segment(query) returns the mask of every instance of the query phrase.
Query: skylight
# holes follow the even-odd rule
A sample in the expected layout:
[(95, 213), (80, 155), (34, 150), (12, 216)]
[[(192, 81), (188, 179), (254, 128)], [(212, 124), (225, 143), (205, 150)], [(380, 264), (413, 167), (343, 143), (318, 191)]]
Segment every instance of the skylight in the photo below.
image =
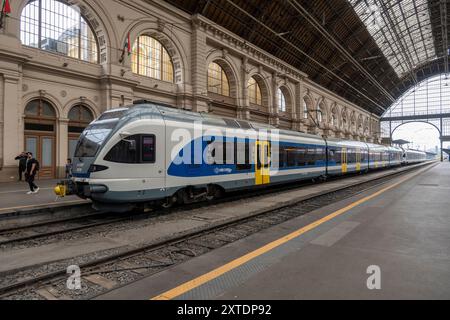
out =
[(437, 57), (434, 45), (428, 4), (427, 0), (348, 0), (357, 14), (363, 22), (385, 56), (400, 78), (405, 76), (413, 70), (428, 61), (436, 59)]

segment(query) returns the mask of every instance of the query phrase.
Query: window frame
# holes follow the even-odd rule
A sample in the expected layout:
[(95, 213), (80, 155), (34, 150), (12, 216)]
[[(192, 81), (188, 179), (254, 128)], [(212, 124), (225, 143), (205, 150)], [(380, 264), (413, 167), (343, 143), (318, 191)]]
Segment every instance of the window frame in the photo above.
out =
[[(220, 64), (215, 61), (213, 61), (208, 64), (207, 73), (207, 92), (213, 93), (214, 94), (218, 94), (222, 96), (229, 97), (231, 97), (231, 93), (230, 80), (225, 70)], [(220, 69), (220, 79), (215, 78), (210, 75), (211, 68), (210, 68), (213, 64), (217, 65)], [(209, 88), (214, 86), (210, 86), (210, 79), (213, 79), (220, 82), (220, 86), (218, 88), (217, 92), (213, 91), (209, 90), (211, 89)], [(226, 81), (228, 94), (224, 94), (224, 77)]]
[(277, 103), (278, 111), (281, 113), (286, 113), (287, 111), (287, 101), (286, 96), (283, 91), (281, 87), (279, 87), (277, 91)]
[[(140, 34), (136, 39), (132, 47), (132, 73), (149, 78), (169, 83), (175, 83), (175, 69), (172, 57), (171, 56), (168, 51), (162, 43), (157, 39), (147, 34)], [(158, 70), (152, 67), (152, 58), (149, 56), (146, 57), (150, 60), (150, 66), (144, 67), (146, 66), (141, 65), (140, 61), (141, 57), (141, 40), (145, 37), (149, 38), (149, 41), (153, 40), (159, 44), (161, 48), (159, 55), (159, 68), (160, 78), (150, 76), (140, 71), (141, 67), (147, 69), (153, 69)], [(170, 80), (164, 80), (164, 74), (170, 74), (165, 70), (164, 55), (164, 51), (169, 58), (172, 69), (171, 75), (172, 79)], [(133, 71), (133, 55), (137, 56), (136, 57), (136, 72)], [(153, 50), (157, 49), (155, 47), (149, 46)], [(136, 50), (133, 49), (136, 48)]]
[(252, 76), (249, 80), (247, 86), (248, 84), (248, 91), (249, 103), (260, 106), (262, 106), (262, 95), (261, 88), (256, 78)]
[[(77, 41), (78, 53), (78, 57), (73, 57), (68, 54), (65, 54), (61, 52), (50, 50), (46, 50), (41, 47), (43, 40), (42, 36), (43, 26), (42, 12), (43, 12), (42, 0), (29, 0), (23, 8), (20, 17), (19, 21), (20, 27), (20, 40), (22, 45), (44, 51), (85, 62), (95, 64), (100, 64), (100, 44), (94, 28), (92, 26), (90, 22), (81, 12), (79, 9), (78, 26), (81, 28), (78, 30)], [(28, 5), (32, 4), (34, 2), (38, 2), (37, 33), (33, 34), (37, 36), (37, 47), (22, 43), (22, 32), (28, 33), (22, 29), (22, 23), (25, 23), (22, 18), (24, 12)], [(82, 53), (82, 29), (81, 31), (82, 22), (86, 24), (92, 34), (95, 41), (96, 49), (96, 61), (94, 62), (87, 60), (81, 59)], [(63, 1), (57, 0), (51, 0), (60, 3), (70, 8), (72, 6), (67, 3)], [(30, 22), (27, 23), (33, 27), (37, 27), (34, 25)], [(56, 26), (52, 24), (48, 28), (53, 28)]]
[[(124, 139), (122, 139), (118, 142), (112, 147), (111, 147), (103, 158), (104, 161), (121, 164), (152, 164), (156, 163), (157, 153), (156, 154), (157, 148), (156, 150), (157, 143), (155, 134), (134, 134)], [(138, 153), (137, 157), (137, 161), (131, 162), (126, 162), (110, 159), (110, 155), (116, 147), (118, 147), (120, 143), (126, 142), (127, 139), (136, 141), (136, 153)], [(143, 144), (144, 138), (153, 138), (153, 160), (144, 160), (143, 155)]]

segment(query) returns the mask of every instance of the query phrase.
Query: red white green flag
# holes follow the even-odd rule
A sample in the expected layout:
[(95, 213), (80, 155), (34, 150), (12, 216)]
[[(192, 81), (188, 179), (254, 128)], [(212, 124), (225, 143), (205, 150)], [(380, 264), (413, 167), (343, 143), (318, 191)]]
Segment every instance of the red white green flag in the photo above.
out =
[(127, 36), (126, 41), (124, 47), (124, 51), (126, 48), (128, 55), (131, 55), (132, 51), (131, 48), (130, 33), (128, 33)]
[(2, 13), (7, 15), (11, 13), (11, 8), (9, 0), (1, 0), (2, 2)]

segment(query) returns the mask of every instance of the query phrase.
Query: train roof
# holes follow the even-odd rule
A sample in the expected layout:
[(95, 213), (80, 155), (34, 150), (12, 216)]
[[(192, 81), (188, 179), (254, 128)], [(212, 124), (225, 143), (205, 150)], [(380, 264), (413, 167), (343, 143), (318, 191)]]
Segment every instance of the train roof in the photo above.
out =
[(168, 120), (191, 123), (198, 121), (205, 125), (216, 126), (246, 130), (252, 129), (257, 130), (278, 130), (280, 135), (287, 135), (296, 137), (300, 137), (324, 141), (320, 136), (288, 130), (279, 129), (271, 125), (257, 122), (230, 118), (214, 115), (207, 113), (200, 113), (171, 107), (158, 104), (159, 103), (139, 103), (131, 106), (109, 110), (102, 114), (97, 121), (101, 120), (110, 119), (116, 117), (123, 123), (140, 119), (155, 119)]

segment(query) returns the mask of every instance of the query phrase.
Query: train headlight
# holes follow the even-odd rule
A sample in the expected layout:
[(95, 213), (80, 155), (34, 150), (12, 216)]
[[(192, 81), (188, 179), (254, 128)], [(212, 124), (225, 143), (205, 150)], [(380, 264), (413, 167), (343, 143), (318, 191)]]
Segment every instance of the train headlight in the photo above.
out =
[(91, 173), (94, 172), (98, 172), (107, 170), (109, 168), (107, 167), (102, 165), (98, 165), (92, 164), (89, 169), (90, 174)]

